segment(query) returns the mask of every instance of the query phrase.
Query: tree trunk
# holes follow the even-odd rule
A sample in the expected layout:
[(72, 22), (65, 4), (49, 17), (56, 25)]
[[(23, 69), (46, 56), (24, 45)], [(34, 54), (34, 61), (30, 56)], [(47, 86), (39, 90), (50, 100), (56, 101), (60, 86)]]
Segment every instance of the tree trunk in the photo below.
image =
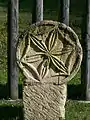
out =
[(59, 0), (60, 4), (59, 2), (60, 8), (60, 13), (59, 18), (60, 22), (65, 23), (63, 24), (69, 25), (69, 10), (70, 0)]
[(33, 5), (32, 18), (32, 23), (39, 22), (37, 21), (42, 21), (43, 19), (43, 0), (33, 0)]
[(81, 79), (83, 94), (85, 100), (90, 100), (90, 0), (86, 0), (85, 9), (85, 13), (84, 14), (82, 28), (83, 26), (82, 33), (82, 40), (83, 54), (83, 59), (81, 71)]
[(12, 99), (18, 99), (18, 73), (16, 61), (16, 46), (18, 39), (18, 13), (19, 7), (18, 9), (19, 4), (19, 0), (9, 0), (8, 5), (8, 79), (9, 93), (9, 97)]

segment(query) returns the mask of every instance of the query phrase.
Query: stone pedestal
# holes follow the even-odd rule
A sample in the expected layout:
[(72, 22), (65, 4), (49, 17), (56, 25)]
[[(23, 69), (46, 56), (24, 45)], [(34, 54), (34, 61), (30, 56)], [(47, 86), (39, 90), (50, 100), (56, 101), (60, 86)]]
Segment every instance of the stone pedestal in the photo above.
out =
[(63, 120), (65, 117), (65, 108), (66, 96), (67, 92), (65, 91), (67, 91), (66, 86), (65, 84), (61, 85), (45, 84), (35, 84), (31, 85), (28, 85), (24, 86), (23, 95), (23, 100), (25, 116), (25, 120)]

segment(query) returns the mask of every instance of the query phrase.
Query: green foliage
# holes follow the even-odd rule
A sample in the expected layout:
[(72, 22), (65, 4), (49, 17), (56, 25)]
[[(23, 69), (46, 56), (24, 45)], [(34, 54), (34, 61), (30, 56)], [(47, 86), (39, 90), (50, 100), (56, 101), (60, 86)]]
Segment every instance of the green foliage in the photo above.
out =
[[(6, 29), (6, 23), (5, 23), (3, 21), (2, 26), (0, 27), (0, 84), (2, 82), (2, 83), (5, 83), (6, 82), (7, 74), (6, 72), (7, 72), (7, 31), (6, 30), (8, 30)], [(2, 22), (2, 21), (1, 21)], [(2, 81), (3, 81), (3, 82)]]

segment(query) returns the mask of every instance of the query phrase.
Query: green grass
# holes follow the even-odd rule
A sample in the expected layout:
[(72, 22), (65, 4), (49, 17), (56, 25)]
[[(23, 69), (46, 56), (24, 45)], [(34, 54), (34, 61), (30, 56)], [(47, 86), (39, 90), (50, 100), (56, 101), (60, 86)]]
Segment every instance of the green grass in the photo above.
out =
[(23, 109), (22, 101), (18, 101), (17, 99), (17, 101), (13, 101), (9, 100), (10, 101), (5, 100), (1, 100), (0, 103), (0, 120), (23, 120), (23, 111), (22, 107)]
[[(7, 10), (6, 8), (7, 4), (7, 0), (0, 0), (0, 100), (0, 120), (23, 120), (23, 115), (21, 111), (22, 111), (22, 105), (18, 104), (11, 103), (7, 101), (3, 100), (3, 98), (8, 100), (7, 91), (8, 88), (6, 82), (7, 84)], [(68, 99), (69, 99), (66, 104), (66, 120), (90, 120), (90, 114), (89, 116), (90, 108), (90, 104), (80, 103), (74, 100), (80, 100), (82, 96), (82, 91), (80, 81), (80, 70), (77, 75), (68, 83)], [(85, 2), (84, 4), (84, 0), (71, 0), (70, 15), (70, 26), (72, 27), (79, 37), (80, 41), (81, 39), (81, 31), (82, 15), (84, 10), (83, 9)], [(20, 6), (19, 25), (19, 33), (21, 32), (28, 27), (29, 23), (30, 25), (32, 21), (32, 12), (31, 14), (32, 6), (32, 1), (34, 0), (20, 0)], [(44, 19), (58, 20), (58, 0), (44, 0)], [(22, 97), (22, 85), (20, 84), (19, 87), (19, 93), (21, 99)], [(22, 83), (22, 80), (20, 76), (19, 80), (19, 84), (20, 83)]]
[(66, 120), (90, 120), (90, 113), (89, 115), (90, 109), (90, 104), (80, 103), (76, 101), (68, 101), (66, 105)]

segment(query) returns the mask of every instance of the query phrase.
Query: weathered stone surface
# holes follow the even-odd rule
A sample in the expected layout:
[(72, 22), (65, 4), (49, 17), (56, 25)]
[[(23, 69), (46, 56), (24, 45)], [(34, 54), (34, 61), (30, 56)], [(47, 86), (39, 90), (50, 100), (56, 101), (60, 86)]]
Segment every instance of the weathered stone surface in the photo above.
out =
[(48, 84), (39, 84), (35, 85), (28, 85), (24, 87), (23, 95), (23, 99), (25, 114), (25, 120), (59, 120), (60, 118), (64, 118), (65, 116), (65, 107), (64, 109), (66, 98), (66, 85), (64, 84), (60, 85), (56, 86), (58, 85)]
[(71, 28), (61, 23), (52, 21), (44, 21), (36, 23), (30, 26), (30, 28), (23, 33), (21, 34), (17, 49), (17, 62), (25, 77), (24, 81), (23, 94), (23, 101), (25, 113), (24, 116), (25, 116), (25, 120), (60, 120), (65, 118), (65, 108), (64, 108), (66, 100), (67, 92), (66, 93), (67, 87), (67, 82), (73, 78), (77, 72), (79, 70), (82, 58), (82, 51), (81, 46), (79, 42), (79, 40), (77, 36)]

